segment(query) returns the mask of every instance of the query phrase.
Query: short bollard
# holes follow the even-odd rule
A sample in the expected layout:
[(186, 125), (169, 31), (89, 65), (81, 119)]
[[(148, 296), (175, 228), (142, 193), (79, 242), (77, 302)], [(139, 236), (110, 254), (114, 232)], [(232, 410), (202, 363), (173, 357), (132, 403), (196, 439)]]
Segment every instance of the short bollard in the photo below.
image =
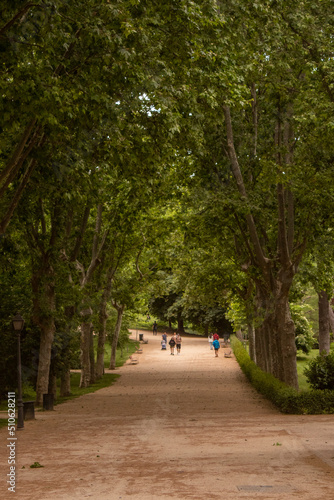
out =
[(53, 410), (54, 398), (54, 394), (43, 394), (43, 409), (46, 410)]
[(24, 420), (28, 420), (35, 419), (35, 408), (34, 406), (35, 402), (33, 401), (27, 401), (23, 402), (23, 414)]

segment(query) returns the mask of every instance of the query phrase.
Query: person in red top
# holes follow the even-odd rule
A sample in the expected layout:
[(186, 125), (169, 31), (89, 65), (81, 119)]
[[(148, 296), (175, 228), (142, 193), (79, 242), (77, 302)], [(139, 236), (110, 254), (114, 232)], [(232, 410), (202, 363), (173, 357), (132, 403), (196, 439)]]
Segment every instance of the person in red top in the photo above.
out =
[(214, 333), (213, 338), (213, 340), (219, 340), (219, 335), (216, 333)]

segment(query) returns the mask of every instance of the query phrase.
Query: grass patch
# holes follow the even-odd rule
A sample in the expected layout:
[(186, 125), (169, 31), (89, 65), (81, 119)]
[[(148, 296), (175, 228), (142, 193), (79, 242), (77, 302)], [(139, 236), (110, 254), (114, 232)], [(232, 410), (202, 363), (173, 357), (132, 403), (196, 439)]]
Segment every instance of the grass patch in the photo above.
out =
[(59, 397), (59, 385), (57, 388), (57, 400), (53, 403), (57, 405), (69, 400), (74, 399), (85, 394), (91, 393), (103, 388), (111, 386), (121, 375), (115, 374), (106, 374), (100, 379), (96, 382), (85, 388), (79, 388), (81, 373), (71, 373), (71, 395), (66, 397)]
[[(57, 397), (54, 404), (57, 405), (85, 394), (90, 393), (111, 385), (115, 382), (120, 375), (116, 374), (117, 373), (105, 374), (100, 380), (86, 388), (79, 388), (80, 380), (80, 373), (71, 373), (71, 395), (66, 397), (60, 397), (60, 380), (57, 381)], [(139, 342), (130, 340), (122, 349), (117, 349), (116, 354), (116, 367), (122, 367), (130, 355), (134, 353), (139, 346)], [(36, 393), (32, 386), (24, 384), (22, 390), (22, 397), (23, 401), (34, 401), (36, 397)], [(110, 358), (111, 348), (108, 342), (105, 346), (105, 359), (104, 364), (105, 368), (108, 368), (110, 363)], [(0, 411), (7, 411), (7, 399), (1, 401), (0, 406)], [(0, 417), (0, 426), (7, 426), (7, 420)], [(93, 341), (97, 343), (97, 339), (95, 337)]]
[(297, 369), (299, 388), (301, 390), (310, 390), (310, 386), (308, 382), (304, 373), (304, 370), (310, 361), (316, 357), (319, 353), (319, 349), (314, 349), (308, 354), (301, 353), (297, 355)]
[[(122, 349), (118, 348), (116, 351), (116, 367), (122, 367), (132, 353), (136, 351), (139, 346), (139, 342), (137, 341), (130, 340)], [(108, 369), (110, 364), (111, 349), (111, 345), (108, 343), (106, 343), (105, 346), (104, 367)], [(97, 338), (94, 338), (95, 347), (97, 347)]]

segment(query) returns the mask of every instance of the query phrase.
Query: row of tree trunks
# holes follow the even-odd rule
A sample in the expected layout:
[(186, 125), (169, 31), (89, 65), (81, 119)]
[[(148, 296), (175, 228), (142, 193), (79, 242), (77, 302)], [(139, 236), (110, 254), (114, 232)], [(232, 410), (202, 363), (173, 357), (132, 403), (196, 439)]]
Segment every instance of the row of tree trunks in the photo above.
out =
[[(294, 254), (294, 211), (293, 196), (288, 187), (279, 182), (276, 185), (277, 213), (277, 237), (274, 248), (270, 252), (259, 235), (265, 233), (264, 227), (258, 226), (250, 208), (246, 208), (244, 219), (244, 228), (240, 231), (244, 242), (245, 258), (250, 263), (245, 268), (247, 273), (251, 267), (257, 274), (256, 278), (249, 273), (249, 278), (254, 284), (256, 288), (256, 315), (255, 344), (255, 358), (258, 365), (265, 371), (272, 374), (280, 380), (293, 387), (298, 388), (294, 324), (291, 318), (289, 307), (289, 293), (295, 273), (305, 247), (305, 242), (298, 244), (299, 251)], [(276, 124), (274, 132), (274, 138), (276, 149), (276, 159), (278, 179), (284, 165), (292, 163), (293, 134), (292, 125), (292, 106), (288, 103)], [(234, 142), (231, 114), (229, 106), (224, 105), (223, 110), (225, 119), (226, 141), (227, 154), (230, 160), (231, 170), (236, 183), (236, 187), (242, 202), (248, 202), (248, 195)], [(255, 125), (257, 121), (256, 101), (253, 102), (253, 116)], [(256, 151), (256, 137), (253, 147)], [(281, 153), (284, 146), (285, 154)], [(277, 106), (281, 113), (280, 104)]]
[(257, 308), (260, 325), (255, 328), (255, 356), (258, 366), (263, 370), (273, 375), (280, 380), (293, 387), (298, 388), (295, 336), (295, 328), (290, 313), (288, 292), (275, 295), (273, 288), (272, 293), (258, 292), (257, 297)]

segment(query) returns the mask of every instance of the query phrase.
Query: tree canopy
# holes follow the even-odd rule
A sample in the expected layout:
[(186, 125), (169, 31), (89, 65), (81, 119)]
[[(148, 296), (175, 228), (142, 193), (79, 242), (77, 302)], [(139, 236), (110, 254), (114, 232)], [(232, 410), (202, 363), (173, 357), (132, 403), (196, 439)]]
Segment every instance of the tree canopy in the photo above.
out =
[[(87, 385), (103, 372), (103, 356), (108, 316), (114, 308), (118, 315), (113, 339), (116, 344), (124, 310), (150, 307), (160, 319), (177, 321), (181, 330), (186, 319), (203, 331), (213, 328), (228, 331), (234, 306), (248, 328), (251, 356), (261, 368), (297, 388), (295, 327), (302, 323), (292, 304), (295, 283), (311, 282), (330, 297), (332, 286), (332, 242), (334, 69), (333, 64), (333, 9), (329, 0), (316, 5), (310, 1), (264, 0), (250, 3), (245, 0), (168, 0), (160, 3), (136, 0), (87, 0), (77, 3), (64, 0), (5, 1), (0, 18), (1, 95), (0, 154), (1, 334), (3, 388), (8, 385), (7, 368), (13, 360), (9, 329), (11, 316), (18, 311), (26, 318), (25, 345), (35, 348), (36, 360), (24, 359), (40, 399), (48, 389), (55, 342), (64, 350), (80, 333), (82, 385)], [(91, 356), (92, 324), (99, 336), (97, 363)]]

